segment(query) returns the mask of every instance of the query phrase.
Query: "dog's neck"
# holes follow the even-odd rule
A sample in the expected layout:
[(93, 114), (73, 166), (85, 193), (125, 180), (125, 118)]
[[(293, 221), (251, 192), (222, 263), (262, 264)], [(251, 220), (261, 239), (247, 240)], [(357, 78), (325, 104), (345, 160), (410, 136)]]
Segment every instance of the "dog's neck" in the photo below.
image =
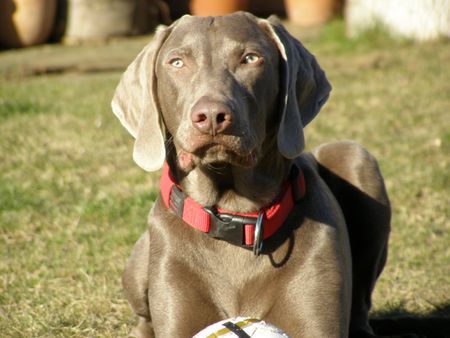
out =
[(270, 204), (279, 194), (288, 176), (291, 162), (280, 155), (278, 151), (269, 151), (264, 154), (254, 168), (246, 168), (224, 163), (216, 166), (198, 166), (186, 174), (177, 168), (175, 158), (169, 158), (170, 165), (174, 170), (174, 174), (184, 192), (201, 205), (206, 206), (216, 206), (220, 208), (235, 212), (251, 212), (256, 211)]

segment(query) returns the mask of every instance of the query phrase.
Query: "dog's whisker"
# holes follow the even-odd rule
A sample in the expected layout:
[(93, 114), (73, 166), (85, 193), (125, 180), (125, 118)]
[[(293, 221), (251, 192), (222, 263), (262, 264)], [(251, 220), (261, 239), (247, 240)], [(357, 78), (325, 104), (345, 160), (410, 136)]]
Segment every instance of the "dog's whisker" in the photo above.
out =
[(165, 147), (167, 154), (173, 153), (172, 152), (175, 148), (175, 146), (173, 140), (173, 136), (171, 135), (165, 140), (164, 145), (165, 143)]
[(224, 174), (223, 169), (226, 169), (226, 164), (225, 164), (221, 166), (216, 165), (218, 164), (209, 163), (207, 165), (206, 163), (206, 168), (212, 172), (217, 174), (221, 174), (222, 176), (223, 172)]

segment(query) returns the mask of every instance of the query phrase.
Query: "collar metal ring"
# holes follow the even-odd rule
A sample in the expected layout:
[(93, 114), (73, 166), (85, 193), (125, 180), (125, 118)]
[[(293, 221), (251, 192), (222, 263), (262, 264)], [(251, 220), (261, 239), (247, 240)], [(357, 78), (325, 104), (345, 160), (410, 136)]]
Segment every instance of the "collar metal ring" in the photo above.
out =
[(264, 212), (260, 211), (257, 218), (254, 231), (254, 236), (253, 253), (257, 256), (259, 256), (261, 252), (263, 243), (263, 222)]

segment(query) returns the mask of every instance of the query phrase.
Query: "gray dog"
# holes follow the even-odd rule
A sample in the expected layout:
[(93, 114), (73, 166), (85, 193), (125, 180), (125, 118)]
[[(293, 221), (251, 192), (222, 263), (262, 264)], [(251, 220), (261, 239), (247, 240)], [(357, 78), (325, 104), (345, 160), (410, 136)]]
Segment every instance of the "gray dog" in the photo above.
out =
[(148, 229), (138, 241), (126, 265), (123, 280), (125, 295), (140, 320), (133, 333), (137, 337), (187, 338), (214, 322), (230, 317), (245, 316), (263, 319), (281, 328), (292, 338), (374, 337), (368, 321), (372, 290), (385, 263), (390, 225), (390, 207), (382, 177), (375, 159), (359, 145), (348, 141), (326, 144), (304, 154), (303, 128), (314, 118), (328, 98), (331, 87), (315, 58), (275, 20), (259, 19), (247, 13), (237, 13), (221, 17), (183, 17), (169, 27), (160, 28), (153, 39), (129, 66), (118, 85), (112, 104), (113, 111), (135, 139), (133, 158), (148, 172), (163, 168), (160, 195), (150, 213)]

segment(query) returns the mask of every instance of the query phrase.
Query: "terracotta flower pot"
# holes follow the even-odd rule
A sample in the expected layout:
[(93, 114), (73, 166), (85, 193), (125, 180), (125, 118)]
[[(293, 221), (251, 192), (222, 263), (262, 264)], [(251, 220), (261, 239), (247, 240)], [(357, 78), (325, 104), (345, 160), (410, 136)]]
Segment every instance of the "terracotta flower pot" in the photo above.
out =
[(293, 23), (304, 26), (312, 26), (321, 24), (332, 18), (334, 14), (338, 11), (342, 4), (342, 0), (285, 0), (285, 5), (288, 17)]
[(8, 47), (21, 47), (39, 44), (47, 41), (52, 29), (55, 18), (56, 8), (56, 0), (0, 0), (0, 43)]
[(206, 16), (212, 15), (212, 16), (229, 14), (236, 11), (247, 10), (248, 6), (248, 0), (191, 0), (190, 5), (190, 10), (193, 15)]

